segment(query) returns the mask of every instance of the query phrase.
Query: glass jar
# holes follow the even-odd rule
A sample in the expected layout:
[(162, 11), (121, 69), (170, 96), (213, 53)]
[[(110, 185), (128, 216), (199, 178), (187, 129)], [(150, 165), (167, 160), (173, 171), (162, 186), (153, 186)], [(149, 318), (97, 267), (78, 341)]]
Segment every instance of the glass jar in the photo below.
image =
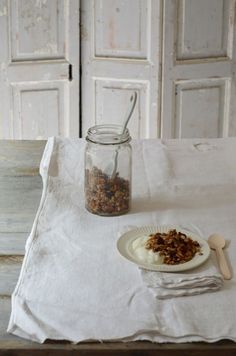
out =
[(127, 128), (122, 133), (123, 127), (119, 125), (111, 125), (97, 125), (89, 129), (86, 137), (87, 143), (85, 151), (85, 205), (87, 210), (92, 213), (104, 216), (112, 216), (124, 214), (128, 212), (130, 208), (131, 198), (131, 173), (132, 151), (129, 143), (131, 139), (129, 132)]

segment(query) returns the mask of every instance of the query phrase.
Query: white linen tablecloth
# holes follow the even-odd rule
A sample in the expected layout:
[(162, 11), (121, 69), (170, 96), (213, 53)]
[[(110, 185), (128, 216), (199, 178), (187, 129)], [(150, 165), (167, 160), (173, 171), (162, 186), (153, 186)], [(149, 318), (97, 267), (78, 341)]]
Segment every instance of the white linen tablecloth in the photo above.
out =
[[(133, 141), (133, 199), (130, 213), (117, 217), (102, 217), (91, 214), (84, 209), (83, 176), (84, 140), (72, 139), (50, 138), (45, 149), (40, 168), (43, 181), (43, 192), (39, 208), (26, 247), (26, 253), (18, 282), (12, 297), (12, 309), (8, 332), (39, 342), (49, 339), (65, 339), (75, 342), (94, 340), (149, 340), (157, 342), (178, 342), (201, 341), (212, 342), (227, 338), (236, 341), (236, 289), (234, 273), (232, 280), (224, 282), (222, 289), (216, 292), (197, 295), (160, 300), (149, 290), (143, 281), (137, 266), (124, 259), (118, 252), (116, 246), (119, 231), (125, 226), (160, 225), (181, 225), (189, 228), (193, 226), (199, 228), (205, 238), (215, 232), (222, 234), (227, 240), (226, 254), (234, 272), (236, 265), (236, 139), (182, 140), (149, 140)], [(216, 264), (214, 253), (211, 260)]]

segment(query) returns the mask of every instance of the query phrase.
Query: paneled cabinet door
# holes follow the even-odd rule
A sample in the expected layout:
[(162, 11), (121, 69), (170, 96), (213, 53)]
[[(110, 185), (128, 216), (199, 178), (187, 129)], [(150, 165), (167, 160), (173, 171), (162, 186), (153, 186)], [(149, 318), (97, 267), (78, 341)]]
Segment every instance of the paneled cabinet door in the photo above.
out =
[(29, 139), (41, 139), (52, 135), (79, 136), (79, 0), (0, 0), (0, 29), (1, 39), (0, 62), (1, 67), (0, 76), (0, 138)]
[(123, 122), (130, 96), (133, 91), (137, 91), (138, 97), (136, 108), (129, 125), (130, 130), (133, 137), (157, 137), (159, 133), (159, 89), (160, 61), (161, 57), (159, 37), (161, 23), (160, 19), (161, 13), (161, 5), (159, 0), (81, 0), (82, 26), (81, 32), (82, 44), (82, 131), (85, 136), (88, 127), (96, 124), (111, 123), (121, 124)]
[(185, 138), (192, 137), (224, 137), (236, 135), (236, 53), (235, 10), (235, 0), (164, 0), (163, 19), (163, 65), (162, 88), (162, 107), (161, 111), (162, 119), (161, 131), (163, 137)]

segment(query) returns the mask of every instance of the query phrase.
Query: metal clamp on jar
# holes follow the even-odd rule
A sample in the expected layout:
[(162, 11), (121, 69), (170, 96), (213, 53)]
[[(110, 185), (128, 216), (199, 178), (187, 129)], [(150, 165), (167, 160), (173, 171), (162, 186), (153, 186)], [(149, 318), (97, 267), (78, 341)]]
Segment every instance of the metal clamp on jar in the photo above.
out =
[(124, 214), (128, 212), (130, 208), (131, 196), (131, 169), (132, 151), (129, 143), (131, 139), (128, 128), (123, 129), (122, 125), (97, 125), (89, 129), (86, 137), (87, 143), (85, 151), (85, 205), (88, 211), (95, 214), (105, 216), (112, 216)]

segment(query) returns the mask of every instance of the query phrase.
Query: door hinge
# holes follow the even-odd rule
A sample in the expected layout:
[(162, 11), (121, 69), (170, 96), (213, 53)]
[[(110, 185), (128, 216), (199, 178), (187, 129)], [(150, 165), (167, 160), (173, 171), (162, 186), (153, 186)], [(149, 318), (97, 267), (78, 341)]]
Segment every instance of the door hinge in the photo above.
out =
[(73, 79), (73, 68), (72, 64), (69, 64), (68, 71), (68, 77), (69, 81), (72, 81)]

